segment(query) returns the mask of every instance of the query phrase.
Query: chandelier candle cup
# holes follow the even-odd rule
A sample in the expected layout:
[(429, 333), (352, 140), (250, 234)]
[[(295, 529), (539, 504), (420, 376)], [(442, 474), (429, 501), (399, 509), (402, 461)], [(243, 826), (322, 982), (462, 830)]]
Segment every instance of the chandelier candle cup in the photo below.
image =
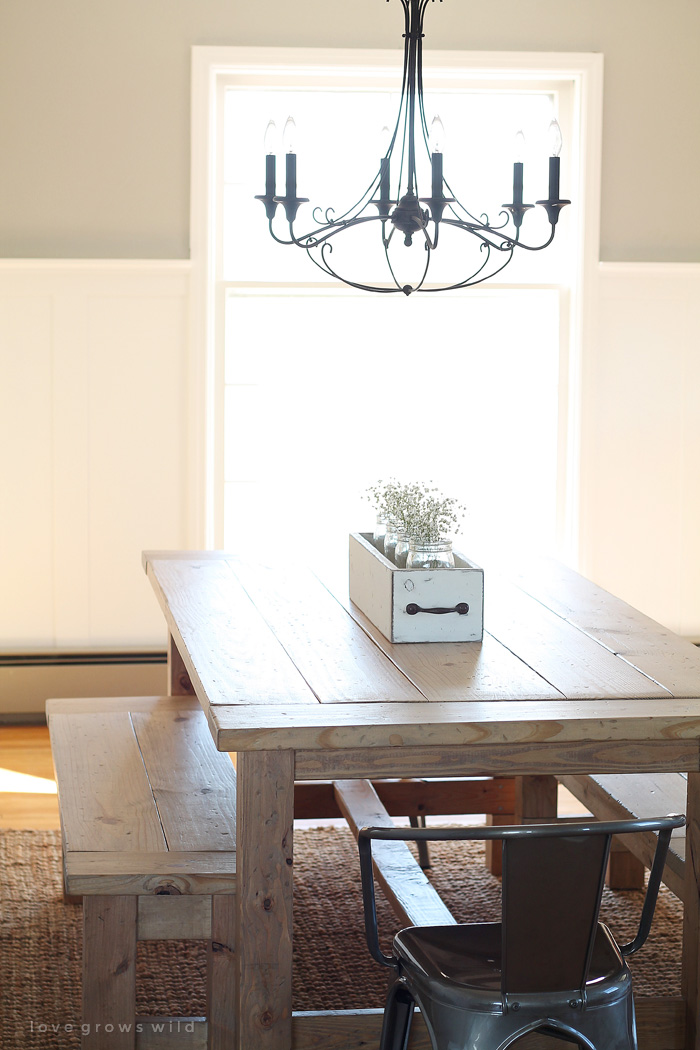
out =
[[(329, 276), (352, 287), (378, 293), (432, 292), (465, 288), (489, 280), (508, 265), (518, 249), (538, 252), (551, 244), (561, 209), (571, 202), (559, 198), (559, 154), (561, 141), (550, 159), (549, 197), (536, 203), (544, 207), (552, 229), (541, 244), (525, 244), (520, 233), (525, 213), (535, 205), (523, 204), (523, 159), (516, 158), (513, 175), (513, 199), (493, 222), (479, 206), (470, 209), (455, 197), (443, 173), (444, 131), (440, 118), (435, 116), (428, 136), (423, 83), (423, 58), (424, 18), (430, 0), (399, 0), (403, 9), (403, 73), (398, 114), (391, 131), (387, 127), (381, 149), (379, 168), (352, 207), (337, 214), (332, 207), (313, 208), (313, 225), (303, 232), (293, 229), (299, 207), (308, 200), (297, 197), (296, 174), (296, 144), (285, 145), (287, 183), (285, 197), (275, 197), (270, 185), (266, 160), (266, 193), (257, 197), (265, 206), (270, 233), (278, 243), (302, 248), (316, 265)], [(333, 250), (344, 242), (339, 235), (361, 224), (366, 231), (376, 230), (378, 248), (383, 251), (387, 277), (385, 282), (372, 284), (345, 271), (342, 252)], [(463, 257), (463, 271), (445, 284), (428, 283), (432, 254), (436, 250), (441, 228), (443, 240), (454, 229), (470, 235)], [(400, 240), (419, 257), (418, 272), (411, 285), (400, 278), (397, 250)], [(420, 196), (418, 154), (426, 150), (431, 172), (430, 197)], [(272, 230), (277, 204), (282, 204), (289, 227), (288, 239)], [(396, 231), (403, 235), (391, 247)]]

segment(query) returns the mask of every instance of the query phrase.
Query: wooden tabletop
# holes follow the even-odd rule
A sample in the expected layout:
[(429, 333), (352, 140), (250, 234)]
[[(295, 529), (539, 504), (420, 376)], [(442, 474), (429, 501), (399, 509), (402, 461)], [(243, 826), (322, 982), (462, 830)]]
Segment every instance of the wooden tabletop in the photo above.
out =
[[(254, 564), (216, 552), (146, 552), (143, 561), (195, 690), (206, 711), (218, 748), (229, 751), (295, 749), (305, 752), (369, 748), (478, 745), (571, 744), (648, 741), (675, 746), (672, 764), (678, 769), (679, 746), (688, 741), (689, 770), (697, 768), (697, 741), (700, 736), (700, 650), (562, 565), (546, 560), (510, 582), (487, 570), (485, 586), (485, 628), (483, 642), (390, 644), (351, 601), (342, 585), (333, 592), (307, 568)], [(298, 776), (326, 775), (321, 767), (305, 770), (301, 760)], [(665, 768), (662, 748), (656, 748), (656, 768)], [(637, 766), (610, 764), (623, 771)]]

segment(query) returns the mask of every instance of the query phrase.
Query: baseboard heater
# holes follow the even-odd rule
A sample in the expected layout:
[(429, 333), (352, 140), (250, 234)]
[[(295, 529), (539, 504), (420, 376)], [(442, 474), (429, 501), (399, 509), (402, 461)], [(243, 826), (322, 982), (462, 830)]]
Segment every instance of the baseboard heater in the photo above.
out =
[(158, 695), (167, 691), (167, 678), (166, 673), (167, 655), (164, 650), (142, 650), (88, 651), (56, 651), (0, 653), (0, 723), (39, 723), (43, 721), (45, 700), (51, 697), (96, 697), (148, 695)]

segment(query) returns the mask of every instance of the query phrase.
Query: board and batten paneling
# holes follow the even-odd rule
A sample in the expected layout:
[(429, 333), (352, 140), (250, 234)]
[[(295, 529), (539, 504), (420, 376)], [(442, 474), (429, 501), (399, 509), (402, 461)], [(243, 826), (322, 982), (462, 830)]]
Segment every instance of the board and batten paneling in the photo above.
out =
[[(189, 262), (56, 261), (0, 260), (0, 446), (3, 455), (0, 500), (0, 649), (9, 650), (162, 645), (163, 621), (140, 565), (140, 550), (201, 546), (190, 523), (192, 400), (187, 392)], [(700, 410), (700, 266), (692, 264), (601, 264), (598, 340), (585, 351), (582, 413), (581, 572), (688, 638), (700, 638)]]
[(3, 459), (0, 525), (0, 648), (17, 652), (41, 649), (141, 647), (164, 644), (164, 624), (141, 567), (140, 551), (146, 547), (178, 548), (191, 544), (187, 531), (189, 262), (148, 261), (0, 261), (0, 349), (3, 379), (0, 385), (0, 444)]
[(673, 630), (697, 641), (700, 635), (700, 264), (600, 264), (598, 341), (587, 350), (582, 418), (581, 572)]

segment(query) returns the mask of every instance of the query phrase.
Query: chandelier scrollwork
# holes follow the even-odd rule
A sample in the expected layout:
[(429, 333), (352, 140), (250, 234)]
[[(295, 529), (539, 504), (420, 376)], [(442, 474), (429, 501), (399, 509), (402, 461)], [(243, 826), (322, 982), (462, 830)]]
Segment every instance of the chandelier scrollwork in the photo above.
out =
[[(400, 0), (404, 11), (404, 57), (400, 104), (393, 132), (387, 131), (388, 144), (372, 182), (354, 205), (336, 218), (333, 208), (313, 208), (312, 217), (317, 226), (301, 234), (295, 228), (299, 207), (309, 199), (297, 196), (297, 162), (294, 121), (290, 117), (285, 128), (285, 194), (276, 195), (276, 157), (274, 151), (272, 121), (266, 133), (266, 193), (256, 196), (264, 205), (272, 238), (278, 243), (303, 248), (312, 262), (328, 275), (352, 287), (377, 293), (445, 291), (459, 289), (482, 283), (506, 268), (517, 250), (540, 251), (553, 242), (560, 210), (570, 202), (559, 197), (561, 133), (555, 119), (550, 126), (550, 145), (548, 198), (535, 202), (545, 210), (550, 227), (549, 235), (541, 244), (531, 245), (520, 239), (524, 215), (535, 206), (523, 202), (523, 160), (517, 158), (513, 165), (513, 200), (503, 204), (498, 222), (492, 224), (486, 214), (475, 216), (455, 196), (443, 174), (443, 127), (439, 116), (434, 119), (429, 131), (424, 107), (422, 54), (424, 17), (429, 0)], [(333, 238), (364, 224), (379, 224), (382, 246), (391, 280), (382, 285), (361, 283), (339, 273), (332, 261)], [(433, 285), (427, 281), (433, 254), (438, 246), (441, 228), (447, 226), (475, 238), (480, 250), (477, 267), (469, 275), (447, 284)], [(425, 257), (418, 280), (411, 284), (400, 283), (390, 253), (393, 238), (401, 234), (406, 248), (417, 242), (424, 247)], [(431, 196), (419, 197), (416, 170), (417, 147), (427, 150), (431, 173)], [(280, 236), (272, 225), (281, 204), (288, 228), (288, 235)], [(396, 200), (391, 197), (392, 182), (398, 189)]]

